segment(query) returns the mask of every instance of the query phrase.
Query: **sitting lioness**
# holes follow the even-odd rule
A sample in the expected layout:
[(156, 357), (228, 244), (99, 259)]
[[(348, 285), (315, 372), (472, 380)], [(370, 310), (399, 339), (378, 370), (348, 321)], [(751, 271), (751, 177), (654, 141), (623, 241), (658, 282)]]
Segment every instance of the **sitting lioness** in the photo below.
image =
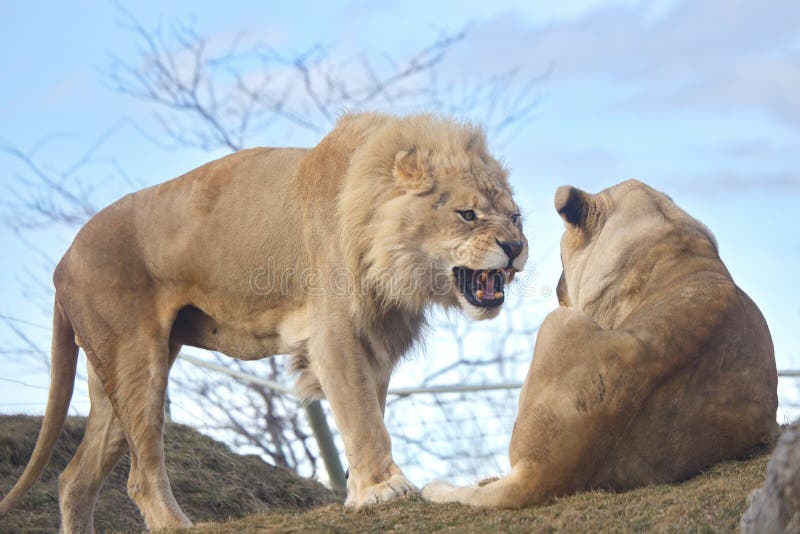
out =
[(191, 525), (173, 496), (165, 468), (162, 435), (167, 374), (182, 345), (202, 347), (246, 360), (284, 353), (292, 354), (300, 394), (307, 398), (327, 397), (343, 440), (350, 471), (346, 504), (356, 506), (388, 500), (416, 490), (393, 460), (383, 416), (389, 379), (394, 365), (418, 337), (429, 304), (460, 308), (476, 320), (495, 317), (504, 301), (506, 284), (527, 262), (527, 243), (504, 169), (489, 153), (480, 129), (429, 116), (396, 117), (364, 114), (345, 116), (315, 149), (251, 149), (225, 157), (175, 179), (127, 196), (100, 212), (80, 231), (54, 273), (56, 290), (50, 395), (41, 432), (25, 474), (0, 504), (0, 517), (8, 512), (40, 475), (64, 422), (73, 387), (78, 346), (88, 355), (91, 408), (84, 440), (60, 479), (60, 506), (63, 531), (90, 531), (95, 501), (102, 481), (130, 445), (131, 465), (128, 489), (151, 529)]
[(776, 434), (777, 378), (771, 337), (759, 309), (735, 283), (719, 257), (715, 238), (705, 226), (674, 205), (670, 198), (638, 181), (627, 181), (593, 195), (569, 186), (558, 189), (554, 205), (567, 227), (561, 242), (563, 272), (556, 291), (561, 306), (547, 316), (540, 328), (532, 362), (520, 396), (519, 409), (509, 449), (512, 474), (479, 487), (456, 487), (435, 480), (422, 489), (423, 498), (438, 502), (456, 501), (483, 507), (513, 508), (543, 503), (560, 496), (587, 489), (623, 490), (647, 484), (677, 482), (720, 460), (743, 455), (760, 444), (771, 441)]

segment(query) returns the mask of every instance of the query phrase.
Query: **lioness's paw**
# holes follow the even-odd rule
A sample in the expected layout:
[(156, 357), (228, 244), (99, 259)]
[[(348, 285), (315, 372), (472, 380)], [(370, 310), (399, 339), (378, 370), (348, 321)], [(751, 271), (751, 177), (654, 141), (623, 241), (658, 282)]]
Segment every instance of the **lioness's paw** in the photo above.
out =
[(355, 492), (349, 492), (344, 506), (359, 508), (373, 504), (390, 501), (399, 497), (418, 493), (418, 489), (402, 475), (394, 475), (384, 482), (370, 487), (360, 495), (356, 495)]
[(425, 485), (422, 489), (421, 495), (425, 500), (438, 503), (451, 502), (456, 501), (455, 494), (459, 488), (443, 481), (435, 480)]

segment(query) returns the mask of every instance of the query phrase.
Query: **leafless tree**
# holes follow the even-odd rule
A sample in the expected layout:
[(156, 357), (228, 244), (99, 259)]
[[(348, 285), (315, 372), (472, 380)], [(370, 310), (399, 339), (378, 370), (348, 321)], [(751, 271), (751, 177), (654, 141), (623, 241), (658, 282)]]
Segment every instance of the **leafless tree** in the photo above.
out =
[[(191, 24), (176, 23), (168, 27), (146, 28), (130, 12), (119, 6), (119, 26), (137, 43), (139, 54), (132, 58), (112, 57), (109, 66), (102, 74), (110, 90), (142, 101), (154, 114), (156, 131), (139, 123), (131, 124), (152, 142), (169, 149), (236, 150), (257, 144), (266, 136), (299, 133), (318, 138), (328, 131), (342, 110), (374, 109), (398, 112), (423, 109), (467, 116), (483, 124), (494, 140), (511, 134), (530, 117), (539, 102), (533, 88), (544, 73), (524, 79), (516, 68), (456, 81), (444, 71), (447, 55), (467, 38), (467, 30), (441, 35), (401, 62), (364, 54), (340, 58), (331, 47), (315, 43), (300, 54), (286, 55), (262, 42), (246, 42), (245, 35), (227, 42), (201, 36)], [(263, 454), (276, 464), (311, 475), (317, 471), (317, 454), (298, 404), (262, 386), (182, 367), (172, 381), (175, 412), (183, 410), (209, 432), (231, 436), (234, 445)], [(9, 142), (0, 142), (0, 151), (20, 162), (25, 170), (15, 181), (11, 198), (3, 204), (3, 222), (24, 240), (27, 232), (57, 226), (77, 229), (102, 206), (95, 193), (97, 186), (112, 183), (120, 193), (142, 186), (114, 162), (102, 177), (86, 169), (96, 150), (126, 122), (116, 124), (64, 170), (54, 171), (42, 166), (37, 152), (52, 136), (26, 151)], [(460, 351), (443, 368), (432, 371), (426, 383), (453, 372), (468, 382), (477, 368), (493, 368), (494, 376), (514, 359), (502, 347), (486, 360), (468, 359)], [(283, 360), (273, 358), (256, 365), (218, 357), (221, 364), (274, 380), (284, 375)], [(35, 350), (45, 359), (47, 354), (25, 336), (22, 324), (6, 317), (23, 346), (18, 350)], [(461, 332), (450, 330), (457, 344), (463, 337)], [(202, 415), (192, 411), (202, 406)]]
[(106, 76), (113, 90), (156, 105), (156, 118), (167, 138), (177, 147), (193, 147), (209, 150), (220, 148), (235, 150), (251, 145), (254, 136), (268, 129), (297, 129), (320, 135), (328, 131), (344, 109), (389, 109), (395, 111), (426, 109), (474, 116), (494, 135), (500, 135), (524, 122), (536, 108), (539, 100), (532, 89), (546, 72), (523, 81), (516, 68), (471, 79), (444, 80), (440, 71), (448, 52), (466, 38), (466, 30), (441, 36), (400, 63), (387, 59), (380, 62), (366, 55), (339, 59), (323, 44), (314, 44), (299, 54), (287, 56), (260, 41), (244, 47), (242, 36), (227, 44), (200, 37), (191, 24), (174, 24), (168, 33), (162, 28), (151, 30), (144, 27), (129, 12), (121, 11), (120, 25), (138, 40), (141, 55), (133, 62), (114, 57)]
[[(312, 439), (300, 404), (294, 397), (278, 394), (272, 390), (245, 380), (196, 367), (190, 364), (184, 364), (179, 360), (180, 371), (173, 374), (171, 384), (180, 394), (176, 403), (175, 415), (229, 443), (239, 450), (258, 454), (267, 459), (273, 464), (295, 470), (302, 466), (305, 476), (317, 475), (317, 451)], [(212, 352), (213, 362), (251, 376), (275, 382), (285, 380), (284, 365), (278, 356), (250, 365)], [(192, 411), (191, 406), (200, 408)]]

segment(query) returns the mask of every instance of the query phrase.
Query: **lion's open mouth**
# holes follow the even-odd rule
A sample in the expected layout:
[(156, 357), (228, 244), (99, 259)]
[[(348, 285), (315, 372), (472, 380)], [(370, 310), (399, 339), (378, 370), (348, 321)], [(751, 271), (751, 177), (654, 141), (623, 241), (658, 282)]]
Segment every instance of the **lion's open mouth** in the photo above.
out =
[(474, 270), (464, 267), (454, 267), (453, 272), (458, 289), (464, 296), (468, 302), (476, 306), (485, 307), (498, 306), (504, 302), (505, 294), (504, 289), (505, 283), (512, 280), (515, 272), (513, 269)]

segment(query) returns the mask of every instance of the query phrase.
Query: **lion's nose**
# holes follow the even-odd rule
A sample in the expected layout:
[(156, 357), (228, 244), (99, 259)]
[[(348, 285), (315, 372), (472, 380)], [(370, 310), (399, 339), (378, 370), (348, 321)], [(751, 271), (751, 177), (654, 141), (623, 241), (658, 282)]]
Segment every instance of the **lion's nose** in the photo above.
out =
[(500, 241), (496, 239), (496, 241), (498, 244), (504, 251), (510, 260), (514, 260), (521, 252), (523, 247), (522, 241)]

